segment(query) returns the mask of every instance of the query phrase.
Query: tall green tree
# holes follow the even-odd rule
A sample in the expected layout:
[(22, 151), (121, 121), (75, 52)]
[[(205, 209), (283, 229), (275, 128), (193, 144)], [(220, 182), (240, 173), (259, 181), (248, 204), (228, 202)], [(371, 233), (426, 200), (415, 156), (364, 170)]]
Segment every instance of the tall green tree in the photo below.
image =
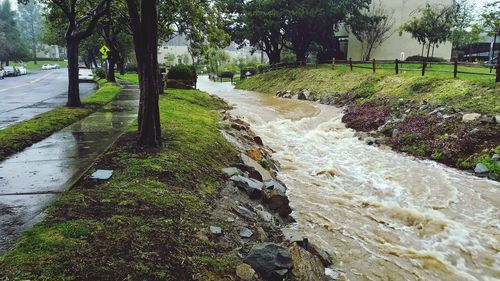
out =
[[(490, 34), (494, 36), (494, 47), (496, 42), (497, 38), (500, 34), (500, 1), (496, 1), (485, 6), (485, 10), (481, 16), (484, 29)], [(496, 68), (497, 66), (496, 77), (496, 82), (500, 82), (500, 49), (497, 55), (497, 63)]]
[(422, 56), (426, 46), (427, 48), (427, 52), (426, 56), (428, 59), (431, 54), (430, 51), (434, 51), (434, 47), (445, 42), (451, 38), (452, 31), (455, 13), (454, 6), (432, 6), (428, 4), (423, 8), (418, 10), (419, 17), (415, 16), (401, 26), (399, 29), (400, 36), (404, 32), (410, 33), (412, 37), (422, 44)]
[(11, 5), (9, 0), (3, 0), (0, 4), (0, 66), (4, 63), (8, 66), (10, 61), (22, 60), (28, 56), (28, 51), (24, 43), (18, 30), (15, 18), (16, 16), (15, 12), (12, 10)]
[(285, 0), (254, 0), (245, 3), (235, 2), (230, 6), (233, 10), (239, 12), (239, 15), (234, 19), (234, 23), (228, 24), (232, 34), (234, 41), (241, 45), (249, 44), (256, 49), (263, 51), (267, 55), (270, 64), (279, 63), (282, 50), (284, 46), (284, 28), (286, 23), (285, 10), (287, 5)]
[(391, 31), (394, 23), (392, 16), (380, 5), (357, 17), (350, 21), (349, 24), (350, 29), (357, 39), (361, 42), (362, 50), (362, 59), (366, 61), (370, 60), (372, 51), (379, 46), (392, 35)]
[[(82, 107), (79, 92), (78, 68), (79, 52), (79, 46), (82, 40), (92, 35), (99, 20), (106, 12), (109, 8), (110, 0), (91, 0), (87, 1), (69, 0), (43, 0), (43, 3), (46, 5), (48, 12), (47, 18), (53, 21), (54, 25), (59, 25), (66, 26), (66, 31), (64, 35), (67, 50), (68, 62), (68, 100), (66, 105), (72, 107)], [(18, 0), (19, 3), (26, 4), (30, 2), (29, 0)]]
[(37, 48), (40, 42), (41, 27), (42, 21), (41, 13), (41, 9), (39, 5), (36, 1), (32, 1), (24, 5), (20, 5), (18, 8), (18, 26), (24, 40), (26, 41), (30, 48), (32, 53), (32, 58), (35, 64), (37, 64)]
[(463, 48), (479, 41), (480, 39), (480, 34), (482, 31), (479, 25), (475, 23), (476, 19), (474, 13), (474, 8), (470, 0), (457, 0), (455, 4), (455, 14), (453, 20), (453, 27), (450, 40), (452, 43), (454, 48)]

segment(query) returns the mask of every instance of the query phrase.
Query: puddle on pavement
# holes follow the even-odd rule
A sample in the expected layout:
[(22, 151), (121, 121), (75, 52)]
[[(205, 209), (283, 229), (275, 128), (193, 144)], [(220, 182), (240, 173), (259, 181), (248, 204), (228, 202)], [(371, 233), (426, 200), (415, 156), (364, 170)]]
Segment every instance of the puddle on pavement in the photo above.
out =
[(136, 120), (139, 94), (136, 86), (127, 85), (116, 99), (110, 103), (112, 107), (119, 107), (125, 110), (115, 111), (99, 111), (37, 143), (21, 152), (10, 157), (0, 163), (0, 254), (14, 244), (21, 231), (41, 218), (40, 214), (46, 206), (56, 198), (56, 194), (65, 190), (77, 181), (80, 177), (91, 165), (98, 156), (102, 153)]

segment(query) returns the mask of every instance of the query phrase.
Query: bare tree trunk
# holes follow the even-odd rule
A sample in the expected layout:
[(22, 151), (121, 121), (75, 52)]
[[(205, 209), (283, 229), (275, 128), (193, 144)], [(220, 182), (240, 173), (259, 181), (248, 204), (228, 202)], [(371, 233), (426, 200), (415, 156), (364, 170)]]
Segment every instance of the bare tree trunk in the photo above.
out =
[(133, 33), (134, 43), (138, 65), (138, 69), (140, 85), (140, 102), (138, 115), (139, 133), (139, 137), (138, 141), (139, 145), (154, 146), (161, 146), (161, 129), (158, 99), (159, 101), (159, 70), (157, 58), (157, 45), (158, 41), (157, 28), (157, 1), (145, 0), (140, 0), (140, 16), (138, 9), (136, 0), (127, 0), (127, 4), (129, 11)]
[(111, 52), (108, 58), (108, 68), (106, 72), (106, 80), (109, 82), (116, 82), (115, 73), (114, 69), (116, 64), (115, 61), (115, 55)]
[(71, 40), (67, 40), (68, 69), (68, 95), (67, 106), (72, 107), (78, 107), (82, 106), (79, 93), (78, 68), (78, 42)]

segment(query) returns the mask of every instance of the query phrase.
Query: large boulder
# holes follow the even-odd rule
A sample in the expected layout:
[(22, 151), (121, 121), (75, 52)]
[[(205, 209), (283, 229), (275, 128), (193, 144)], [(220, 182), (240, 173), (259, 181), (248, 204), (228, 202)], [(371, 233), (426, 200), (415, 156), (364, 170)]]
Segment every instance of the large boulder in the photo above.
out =
[(264, 168), (256, 161), (245, 154), (241, 152), (240, 157), (242, 161), (245, 166), (250, 167), (249, 171), (250, 170), (255, 169), (253, 170), (257, 171), (260, 176), (261, 179), (256, 178), (261, 181), (271, 180), (273, 178), (272, 177), (269, 171)]
[(241, 189), (245, 191), (249, 196), (249, 197), (253, 199), (258, 198), (261, 196), (261, 192), (264, 186), (263, 183), (254, 179), (249, 178), (238, 175), (235, 175), (230, 178), (231, 182), (232, 180), (236, 186)]
[(281, 192), (276, 189), (263, 189), (262, 192), (262, 199), (264, 203), (266, 203), (270, 210), (277, 212), (280, 216), (285, 217), (289, 215), (292, 211), (289, 205), (289, 200), (285, 193)]
[(482, 163), (477, 163), (475, 167), (474, 172), (478, 174), (482, 174), (489, 173), (490, 171), (490, 170), (487, 166)]
[(289, 248), (293, 261), (293, 265), (292, 274), (295, 280), (306, 281), (326, 281), (325, 269), (320, 259), (309, 252), (296, 243), (293, 243)]
[(293, 263), (291, 255), (287, 248), (274, 243), (263, 243), (254, 245), (247, 256), (244, 261), (248, 264), (264, 279), (270, 281), (282, 281), (292, 267)]

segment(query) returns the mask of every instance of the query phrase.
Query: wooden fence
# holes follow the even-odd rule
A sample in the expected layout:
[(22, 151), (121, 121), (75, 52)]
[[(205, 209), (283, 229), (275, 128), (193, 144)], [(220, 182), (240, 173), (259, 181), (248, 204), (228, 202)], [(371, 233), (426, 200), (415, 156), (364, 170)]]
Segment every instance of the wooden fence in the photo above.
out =
[[(494, 66), (489, 66), (489, 72), (467, 71), (463, 70), (463, 67), (472, 68), (485, 68), (485, 66), (479, 64), (463, 63), (456, 60), (453, 62), (431, 62), (409, 61), (401, 61), (397, 59), (393, 61), (382, 60), (362, 61), (353, 61), (352, 59), (346, 60), (337, 60), (333, 59), (332, 61), (319, 61), (315, 63), (299, 62), (290, 62), (274, 64), (269, 67), (268, 71), (286, 68), (291, 68), (307, 66), (317, 67), (321, 65), (330, 64), (333, 70), (340, 65), (348, 66), (352, 72), (354, 68), (371, 69), (374, 74), (379, 70), (393, 70), (397, 76), (402, 71), (411, 71), (420, 72), (423, 77), (429, 72), (434, 72), (449, 73), (455, 78), (457, 78), (459, 74), (464, 74), (490, 76), (496, 76), (496, 82), (500, 82), (500, 65), (495, 65), (496, 73), (493, 73)], [(453, 66), (453, 70), (440, 69), (432, 68), (433, 65), (444, 65)], [(418, 65), (420, 66), (417, 68), (406, 67), (409, 65)], [(388, 67), (389, 64), (394, 65), (393, 67)]]

